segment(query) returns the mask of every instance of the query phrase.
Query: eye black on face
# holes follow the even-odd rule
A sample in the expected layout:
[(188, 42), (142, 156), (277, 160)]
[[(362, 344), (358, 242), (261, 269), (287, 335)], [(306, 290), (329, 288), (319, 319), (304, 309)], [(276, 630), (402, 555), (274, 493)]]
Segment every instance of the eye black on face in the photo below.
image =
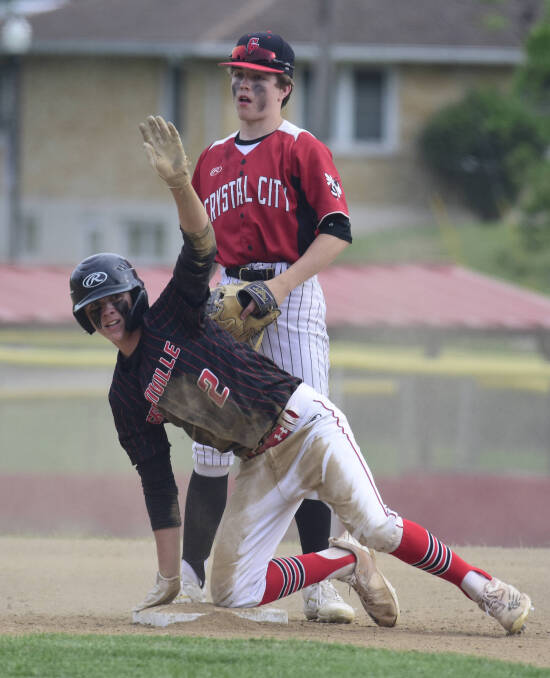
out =
[(87, 305), (86, 308), (90, 312), (99, 310), (109, 303), (115, 304), (115, 303), (120, 301), (123, 297), (123, 293), (117, 293), (115, 294), (109, 295), (96, 300)]

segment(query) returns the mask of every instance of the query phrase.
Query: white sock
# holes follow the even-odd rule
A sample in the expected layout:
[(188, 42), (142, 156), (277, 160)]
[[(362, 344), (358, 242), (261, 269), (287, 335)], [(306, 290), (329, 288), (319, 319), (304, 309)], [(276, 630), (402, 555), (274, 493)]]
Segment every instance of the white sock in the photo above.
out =
[(484, 576), (474, 570), (470, 570), (465, 576), (462, 581), (460, 587), (470, 598), (476, 602), (480, 600), (485, 586), (489, 580)]
[(187, 581), (188, 582), (192, 582), (200, 586), (200, 582), (198, 577), (193, 568), (186, 561), (182, 559), (181, 564), (181, 578), (183, 582)]

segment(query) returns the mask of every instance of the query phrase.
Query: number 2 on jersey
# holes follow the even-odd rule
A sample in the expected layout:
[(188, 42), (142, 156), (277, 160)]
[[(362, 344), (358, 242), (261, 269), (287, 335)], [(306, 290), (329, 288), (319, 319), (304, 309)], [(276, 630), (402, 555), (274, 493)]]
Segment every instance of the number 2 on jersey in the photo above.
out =
[(215, 374), (206, 368), (201, 373), (198, 379), (197, 383), (200, 389), (207, 393), (211, 400), (220, 408), (223, 406), (229, 395), (230, 391), (228, 387), (224, 387), (221, 393), (218, 391), (219, 381)]

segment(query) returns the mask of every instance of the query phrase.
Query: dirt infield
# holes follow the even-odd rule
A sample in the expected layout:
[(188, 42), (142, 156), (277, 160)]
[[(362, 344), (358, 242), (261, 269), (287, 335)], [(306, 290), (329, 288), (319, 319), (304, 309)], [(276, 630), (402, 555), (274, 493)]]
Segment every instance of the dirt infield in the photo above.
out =
[[(550, 588), (547, 581), (550, 568), (550, 548), (507, 549), (492, 547), (461, 547), (459, 551), (466, 559), (515, 584), (531, 596), (535, 609), (531, 614), (525, 634), (508, 637), (494, 621), (486, 616), (453, 586), (408, 566), (387, 555), (380, 555), (381, 567), (397, 588), (401, 606), (401, 619), (394, 629), (380, 629), (365, 615), (353, 592), (338, 583), (341, 593), (357, 609), (357, 621), (350, 625), (328, 625), (305, 621), (301, 611), (301, 596), (296, 594), (274, 605), (289, 612), (289, 625), (251, 622), (220, 611), (192, 622), (175, 624), (162, 629), (132, 624), (130, 609), (151, 586), (155, 570), (152, 539), (101, 539), (0, 537), (0, 633), (16, 634), (46, 632), (206, 636), (228, 638), (271, 637), (280, 639), (294, 638), (390, 649), (461, 653), (550, 667)], [(296, 545), (284, 542), (281, 555), (296, 552)]]

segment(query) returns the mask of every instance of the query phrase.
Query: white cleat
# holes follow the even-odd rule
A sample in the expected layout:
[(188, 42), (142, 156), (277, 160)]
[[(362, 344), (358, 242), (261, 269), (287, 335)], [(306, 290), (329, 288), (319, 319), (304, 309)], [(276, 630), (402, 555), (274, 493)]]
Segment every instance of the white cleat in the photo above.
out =
[(373, 551), (364, 547), (347, 532), (341, 538), (330, 538), (330, 545), (350, 551), (356, 556), (356, 565), (352, 574), (340, 579), (349, 584), (356, 592), (365, 610), (377, 625), (385, 627), (394, 627), (399, 617), (399, 604), (395, 590), (389, 581), (384, 576), (377, 567)]
[(304, 613), (307, 619), (311, 621), (330, 623), (351, 623), (355, 618), (355, 612), (353, 608), (343, 600), (333, 585), (329, 580), (325, 580), (311, 585), (302, 590), (302, 595), (304, 603)]
[(182, 580), (180, 591), (173, 601), (173, 603), (202, 603), (206, 602), (206, 598), (205, 587), (201, 587), (196, 583), (188, 580), (184, 581)]
[(524, 630), (524, 623), (529, 613), (532, 608), (530, 599), (528, 595), (521, 593), (514, 587), (495, 578), (491, 578), (485, 586), (481, 597), (478, 603), (479, 607), (485, 612), (497, 620), (509, 634), (516, 634)]

